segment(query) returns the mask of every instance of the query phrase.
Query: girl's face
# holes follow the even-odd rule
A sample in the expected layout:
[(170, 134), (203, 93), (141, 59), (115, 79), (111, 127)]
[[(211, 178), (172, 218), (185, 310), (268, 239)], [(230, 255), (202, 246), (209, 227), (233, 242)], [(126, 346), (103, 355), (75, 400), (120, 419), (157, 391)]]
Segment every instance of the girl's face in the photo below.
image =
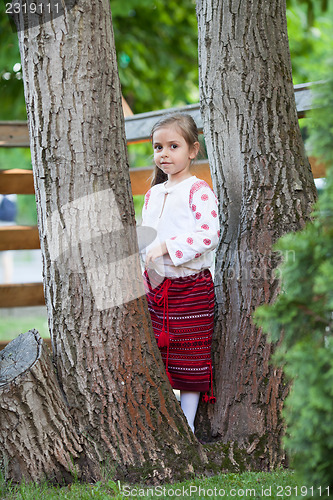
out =
[(191, 162), (197, 155), (199, 148), (199, 143), (194, 143), (192, 147), (189, 146), (176, 125), (170, 125), (172, 126), (162, 127), (156, 130), (153, 135), (153, 141), (154, 159), (155, 163), (161, 170), (167, 174), (169, 179), (174, 179), (181, 178), (189, 174), (189, 170)]

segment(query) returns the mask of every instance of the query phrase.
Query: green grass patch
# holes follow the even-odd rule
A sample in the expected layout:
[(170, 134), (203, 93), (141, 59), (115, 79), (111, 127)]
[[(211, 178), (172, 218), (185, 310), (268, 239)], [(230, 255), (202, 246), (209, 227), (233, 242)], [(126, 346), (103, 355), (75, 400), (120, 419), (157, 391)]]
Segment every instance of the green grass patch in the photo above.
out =
[(311, 495), (311, 491), (298, 483), (296, 477), (292, 471), (280, 470), (272, 472), (247, 472), (240, 474), (222, 474), (207, 478), (196, 478), (192, 480), (176, 483), (172, 485), (168, 484), (153, 487), (138, 484), (132, 485), (108, 480), (94, 484), (81, 484), (77, 482), (67, 487), (51, 487), (46, 483), (39, 485), (32, 483), (24, 483), (15, 486), (6, 484), (1, 480), (0, 485), (0, 497), (5, 500), (31, 500), (52, 499), (71, 500), (78, 499), (83, 500), (94, 499), (107, 500), (111, 499), (118, 500), (127, 498), (136, 499), (148, 498), (153, 499), (163, 498), (167, 499), (182, 498), (200, 499), (207, 498), (227, 498), (242, 499), (246, 498), (259, 499), (265, 498), (273, 499), (305, 497), (307, 493)]
[(0, 310), (0, 341), (12, 340), (22, 333), (24, 333), (33, 328), (35, 328), (43, 338), (49, 337), (46, 309), (41, 308), (31, 308), (32, 310), (28, 313), (26, 309), (22, 310), (18, 309), (8, 310)]

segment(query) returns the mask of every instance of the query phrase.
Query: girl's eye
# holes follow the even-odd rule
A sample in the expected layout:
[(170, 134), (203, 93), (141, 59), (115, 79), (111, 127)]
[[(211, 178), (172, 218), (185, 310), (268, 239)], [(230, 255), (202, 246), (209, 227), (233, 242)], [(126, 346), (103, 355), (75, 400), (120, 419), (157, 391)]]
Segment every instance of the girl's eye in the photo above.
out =
[(155, 151), (159, 151), (161, 148), (161, 146), (159, 145), (155, 145), (157, 146), (154, 146)]
[(172, 144), (171, 147), (173, 149), (175, 149), (179, 146), (176, 144)]

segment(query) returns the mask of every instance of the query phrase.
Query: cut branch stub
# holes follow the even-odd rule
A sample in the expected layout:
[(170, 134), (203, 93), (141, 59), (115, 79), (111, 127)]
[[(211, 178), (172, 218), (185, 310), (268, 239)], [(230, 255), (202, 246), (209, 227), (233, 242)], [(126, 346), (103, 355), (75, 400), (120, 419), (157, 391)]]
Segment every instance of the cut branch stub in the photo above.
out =
[(11, 341), (0, 354), (0, 458), (4, 476), (18, 483), (23, 477), (27, 480), (40, 481), (45, 478), (58, 483), (69, 483), (76, 477), (91, 481), (97, 478), (92, 462), (84, 451), (81, 437), (77, 434), (65, 401), (59, 387), (48, 349), (36, 330), (30, 330)]

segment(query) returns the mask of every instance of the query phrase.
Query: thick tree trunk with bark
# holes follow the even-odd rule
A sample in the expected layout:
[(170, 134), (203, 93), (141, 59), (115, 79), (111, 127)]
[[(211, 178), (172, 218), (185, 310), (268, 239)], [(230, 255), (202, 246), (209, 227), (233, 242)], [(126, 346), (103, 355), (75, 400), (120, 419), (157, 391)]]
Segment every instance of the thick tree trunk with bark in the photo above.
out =
[(216, 260), (216, 293), (217, 309), (214, 345), (213, 349), (217, 403), (206, 415), (203, 408), (199, 419), (204, 427), (203, 434), (226, 443), (231, 442), (246, 450), (254, 466), (267, 468), (279, 465), (284, 457), (279, 446), (283, 429), (281, 410), (288, 388), (283, 379), (282, 369), (271, 366), (270, 361), (274, 348), (253, 324), (252, 315), (258, 305), (273, 301), (279, 288), (279, 281), (273, 273), (280, 259), (293, 257), (272, 252), (272, 246), (283, 233), (300, 229), (308, 219), (316, 196), (313, 178), (304, 150), (298, 123), (294, 98), (286, 21), (286, 6), (283, 0), (261, 0), (233, 1), (197, 0), (197, 11), (199, 30), (199, 54), (201, 105), (204, 122), (204, 130), (214, 187), (219, 198), (222, 232)]
[(113, 477), (140, 480), (144, 477), (151, 482), (183, 478), (200, 468), (206, 460), (204, 452), (192, 433), (168, 382), (152, 330), (141, 278), (123, 118), (109, 1), (78, 0), (70, 10), (53, 20), (19, 33), (19, 39), (24, 79), (38, 215), (40, 239), (43, 258), (44, 286), (56, 371), (60, 386), (85, 450), (93, 449), (94, 464), (106, 464), (113, 472)]
[(82, 445), (82, 439), (76, 431), (66, 403), (60, 390), (49, 351), (37, 331), (32, 330), (19, 336), (7, 345), (0, 355), (0, 418), (1, 426), (0, 439), (1, 467), (6, 477), (18, 483), (21, 479), (32, 480), (40, 480), (43, 476), (53, 482), (71, 481), (75, 477), (80, 478), (84, 477), (92, 481), (96, 478), (93, 463), (89, 458)]

